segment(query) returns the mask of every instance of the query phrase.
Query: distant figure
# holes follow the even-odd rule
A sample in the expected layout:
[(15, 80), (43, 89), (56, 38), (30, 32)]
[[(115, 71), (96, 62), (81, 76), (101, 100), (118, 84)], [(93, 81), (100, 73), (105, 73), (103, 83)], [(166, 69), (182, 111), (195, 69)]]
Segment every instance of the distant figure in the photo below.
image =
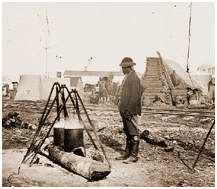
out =
[(108, 97), (109, 101), (113, 101), (113, 82), (110, 80), (109, 79), (108, 86)]
[(98, 85), (95, 87), (96, 91), (94, 92), (97, 92), (99, 95), (99, 89)]
[(104, 91), (104, 83), (101, 78), (100, 76), (99, 80), (98, 85), (99, 83), (99, 102), (102, 102), (102, 97), (104, 102), (104, 93), (103, 95)]
[(3, 84), (2, 89), (2, 95), (4, 96), (8, 96), (9, 92), (9, 84), (7, 83), (5, 84)]
[(190, 99), (193, 94), (192, 89), (188, 87), (187, 88), (187, 102), (188, 106), (190, 103)]
[(106, 102), (108, 99), (108, 94), (109, 86), (108, 81), (108, 77), (105, 77), (103, 78), (104, 84), (103, 97)]
[(116, 94), (118, 90), (118, 82), (114, 82), (113, 85), (113, 94), (111, 95), (116, 96)]
[(125, 76), (119, 89), (118, 92), (117, 96), (119, 97), (119, 101), (118, 105), (121, 117), (122, 117), (123, 123), (123, 129), (126, 135), (126, 144), (125, 153), (119, 157), (116, 158), (116, 160), (125, 160), (124, 163), (132, 163), (138, 161), (138, 156), (137, 158), (139, 148), (140, 136), (139, 130), (136, 125), (138, 125), (138, 119), (137, 115), (141, 115), (141, 98), (143, 89), (140, 80), (135, 71), (133, 68), (134, 65), (136, 65), (131, 58), (127, 57), (125, 57), (122, 61), (120, 65)]

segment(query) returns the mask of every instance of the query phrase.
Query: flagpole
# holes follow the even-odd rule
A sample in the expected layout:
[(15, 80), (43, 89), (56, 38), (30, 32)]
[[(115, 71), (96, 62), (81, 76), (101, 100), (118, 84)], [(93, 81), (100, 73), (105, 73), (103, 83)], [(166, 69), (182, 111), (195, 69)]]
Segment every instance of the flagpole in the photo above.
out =
[(42, 47), (46, 50), (46, 60), (45, 64), (46, 62), (45, 74), (46, 78), (49, 78), (47, 67), (47, 49), (49, 49), (49, 47), (47, 47), (47, 39), (46, 41), (46, 47)]

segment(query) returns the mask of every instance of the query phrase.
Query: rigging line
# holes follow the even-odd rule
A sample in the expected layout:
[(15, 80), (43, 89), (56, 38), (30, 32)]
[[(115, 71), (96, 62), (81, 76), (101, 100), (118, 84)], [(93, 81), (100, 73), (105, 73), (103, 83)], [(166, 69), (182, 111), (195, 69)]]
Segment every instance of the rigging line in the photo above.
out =
[(195, 88), (193, 81), (190, 75), (190, 73), (188, 73), (190, 79), (194, 88)]
[(50, 37), (49, 25), (47, 12), (47, 8), (46, 10), (46, 18), (48, 30), (48, 34)]
[(190, 7), (189, 25), (189, 37), (188, 42), (189, 40), (188, 49), (187, 64), (187, 68), (186, 72), (188, 73), (189, 77), (194, 88), (195, 88), (194, 84), (190, 75), (189, 70), (189, 66), (188, 68), (189, 63), (189, 59), (190, 49), (190, 44), (191, 30), (191, 21), (192, 7), (192, 1), (189, 7)]

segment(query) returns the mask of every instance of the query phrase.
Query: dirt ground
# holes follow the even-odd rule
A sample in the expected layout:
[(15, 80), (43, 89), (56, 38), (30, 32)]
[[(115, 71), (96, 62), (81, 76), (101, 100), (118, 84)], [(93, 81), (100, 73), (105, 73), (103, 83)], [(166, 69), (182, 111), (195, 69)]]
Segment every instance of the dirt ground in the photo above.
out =
[[(192, 167), (196, 159), (200, 149), (212, 123), (211, 119), (203, 119), (197, 116), (173, 116), (166, 114), (150, 114), (144, 113), (139, 118), (139, 126), (142, 131), (146, 129), (150, 131), (150, 135), (166, 138), (173, 144), (174, 150), (169, 152), (165, 152), (165, 148), (155, 145), (149, 144), (143, 140), (140, 141), (139, 160), (137, 163), (129, 164), (125, 164), (114, 159), (123, 152), (125, 145), (125, 137), (122, 131), (122, 122), (116, 106), (110, 102), (106, 102), (97, 105), (85, 104), (91, 120), (98, 126), (98, 134), (101, 140), (107, 156), (112, 165), (111, 173), (102, 180), (91, 182), (81, 176), (71, 172), (54, 163), (42, 155), (38, 155), (40, 161), (31, 167), (25, 164), (22, 164), (19, 176), (18, 169), (30, 143), (35, 130), (16, 128), (8, 129), (2, 128), (2, 187), (14, 187), (18, 186), (23, 187), (27, 186), (42, 187), (72, 187), (70, 186), (79, 187), (180, 187), (215, 187), (215, 127), (214, 127), (194, 170), (190, 171), (188, 167)], [(18, 112), (22, 121), (37, 125), (46, 102), (31, 102), (25, 101), (17, 102), (5, 99), (2, 104), (2, 117), (13, 111)], [(84, 141), (87, 146), (91, 146), (91, 143), (84, 131)], [(49, 123), (55, 115), (48, 118)], [(156, 106), (158, 109), (163, 107)], [(165, 105), (164, 109), (169, 108)], [(214, 109), (209, 111), (215, 111)]]

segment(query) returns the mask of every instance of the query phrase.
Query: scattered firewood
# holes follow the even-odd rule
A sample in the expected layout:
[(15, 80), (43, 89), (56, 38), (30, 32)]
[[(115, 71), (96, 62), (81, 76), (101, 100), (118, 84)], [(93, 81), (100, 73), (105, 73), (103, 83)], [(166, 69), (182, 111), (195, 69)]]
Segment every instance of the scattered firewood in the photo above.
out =
[(7, 115), (3, 118), (2, 119), (2, 126), (5, 128), (10, 129), (16, 127), (16, 128), (20, 128), (33, 129), (33, 130), (37, 129), (37, 126), (35, 125), (26, 123), (22, 121), (21, 120), (19, 116), (19, 113), (15, 112), (9, 112), (8, 115)]
[(163, 147), (167, 147), (167, 145), (165, 143), (165, 139), (161, 138), (154, 138), (148, 137), (149, 133), (149, 132), (150, 131), (147, 130), (143, 131), (143, 132), (140, 137), (140, 138), (144, 140), (148, 143), (153, 145), (157, 145)]
[(102, 156), (101, 156), (99, 151), (93, 147), (89, 147), (91, 148), (86, 149), (86, 158), (90, 158), (90, 159), (98, 161), (103, 162)]
[(148, 138), (149, 132), (148, 130), (144, 130), (142, 134), (141, 133), (140, 138), (144, 140), (148, 143), (153, 145), (157, 145), (161, 147), (165, 147), (164, 151), (169, 152), (174, 150), (174, 147), (173, 142), (168, 140), (164, 138), (158, 137), (153, 137), (149, 136)]

